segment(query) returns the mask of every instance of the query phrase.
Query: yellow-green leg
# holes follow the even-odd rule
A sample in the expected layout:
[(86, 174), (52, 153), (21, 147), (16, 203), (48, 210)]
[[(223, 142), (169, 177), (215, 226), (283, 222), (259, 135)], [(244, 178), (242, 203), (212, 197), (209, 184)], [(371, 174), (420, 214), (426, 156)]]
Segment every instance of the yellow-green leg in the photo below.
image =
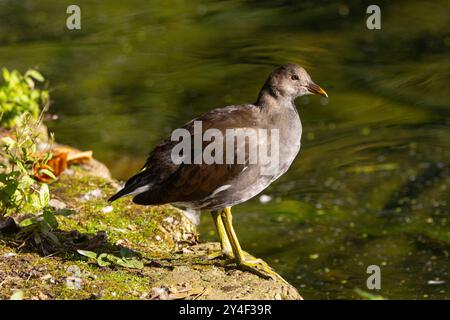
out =
[(234, 257), (231, 245), (228, 239), (226, 231), (224, 227), (224, 225), (220, 212), (216, 211), (212, 211), (211, 214), (220, 240), (221, 248), (221, 252), (213, 253), (209, 255), (208, 254), (208, 259), (214, 259), (219, 258), (224, 256), (224, 257), (232, 259)]
[(238, 240), (232, 224), (232, 219), (231, 208), (227, 206), (220, 214), (222, 219), (223, 225), (225, 230), (235, 258), (237, 264), (241, 269), (249, 271), (260, 276), (264, 278), (281, 279), (283, 282), (288, 283), (279, 275), (266, 263), (262, 259), (248, 258), (245, 257)]

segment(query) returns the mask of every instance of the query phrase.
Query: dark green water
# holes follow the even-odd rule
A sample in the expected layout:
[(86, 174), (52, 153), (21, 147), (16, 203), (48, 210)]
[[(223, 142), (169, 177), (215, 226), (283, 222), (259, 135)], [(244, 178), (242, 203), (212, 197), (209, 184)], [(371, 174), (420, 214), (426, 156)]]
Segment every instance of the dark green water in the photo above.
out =
[[(265, 205), (256, 198), (234, 209), (237, 232), (244, 249), (269, 262), (308, 299), (357, 298), (355, 287), (387, 298), (450, 299), (449, 142), (450, 26), (449, 1), (378, 1), (382, 11), (382, 30), (369, 31), (365, 24), (367, 3), (354, 1), (77, 1), (82, 11), (82, 30), (69, 32), (65, 27), (66, 8), (73, 1), (1, 1), (0, 5), (0, 65), (22, 70), (37, 66), (49, 80), (53, 102), (51, 113), (59, 114), (59, 120), (48, 123), (58, 141), (94, 151), (95, 156), (106, 163), (117, 178), (126, 178), (140, 168), (147, 154), (158, 141), (191, 118), (215, 107), (255, 101), (259, 89), (274, 66), (290, 62), (302, 64), (330, 96), (328, 104), (316, 97), (296, 101), (304, 127), (301, 153), (287, 173), (263, 193), (273, 198)], [(372, 263), (381, 267), (381, 290), (366, 289), (366, 268)], [(204, 239), (214, 239), (210, 217), (204, 214), (201, 229)]]

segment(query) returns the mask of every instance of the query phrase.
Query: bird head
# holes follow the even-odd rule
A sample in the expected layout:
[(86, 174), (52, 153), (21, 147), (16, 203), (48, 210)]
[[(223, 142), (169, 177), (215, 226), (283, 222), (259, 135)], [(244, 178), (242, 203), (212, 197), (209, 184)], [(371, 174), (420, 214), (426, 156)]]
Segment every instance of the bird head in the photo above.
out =
[(317, 94), (327, 98), (328, 96), (326, 92), (318, 85), (313, 82), (310, 76), (305, 69), (295, 64), (286, 64), (273, 71), (267, 80), (264, 87), (270, 89), (275, 95), (284, 97), (285, 98), (294, 99), (300, 96), (311, 94)]

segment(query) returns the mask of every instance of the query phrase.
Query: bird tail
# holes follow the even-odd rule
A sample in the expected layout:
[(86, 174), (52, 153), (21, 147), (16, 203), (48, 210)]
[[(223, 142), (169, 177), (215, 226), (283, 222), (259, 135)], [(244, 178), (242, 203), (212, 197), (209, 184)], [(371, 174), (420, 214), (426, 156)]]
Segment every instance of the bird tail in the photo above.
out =
[(116, 200), (125, 196), (143, 192), (147, 191), (149, 188), (147, 183), (142, 179), (145, 175), (142, 174), (145, 172), (141, 172), (129, 179), (126, 183), (124, 187), (115, 194), (108, 199), (108, 202), (112, 202)]
[(118, 192), (112, 196), (108, 199), (108, 202), (112, 202), (127, 195), (133, 191), (127, 190), (129, 189), (125, 187)]

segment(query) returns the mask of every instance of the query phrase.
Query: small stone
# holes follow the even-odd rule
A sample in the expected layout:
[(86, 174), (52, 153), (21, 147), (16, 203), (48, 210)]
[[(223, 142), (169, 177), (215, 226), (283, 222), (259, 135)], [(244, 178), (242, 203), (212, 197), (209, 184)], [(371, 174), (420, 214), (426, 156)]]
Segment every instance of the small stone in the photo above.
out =
[(189, 254), (193, 253), (193, 251), (187, 248), (183, 247), (182, 250), (181, 250), (183, 254)]
[(72, 276), (66, 278), (66, 286), (68, 289), (75, 290), (80, 290), (82, 287), (82, 279), (78, 277)]
[(67, 267), (67, 272), (72, 274), (75, 275), (80, 275), (81, 273), (81, 271), (79, 267), (75, 265), (71, 265)]
[(127, 247), (131, 246), (132, 244), (131, 242), (126, 239), (120, 239), (118, 240), (117, 240), (115, 244), (118, 246)]
[(166, 287), (155, 287), (151, 289), (150, 299), (153, 300), (168, 300), (169, 298), (169, 289)]
[(0, 233), (8, 234), (12, 234), (17, 233), (20, 229), (13, 218), (9, 217), (5, 218), (7, 219), (1, 220), (0, 221)]
[(5, 258), (8, 258), (13, 257), (17, 255), (17, 254), (12, 252), (10, 253), (6, 253), (2, 256)]
[(68, 167), (65, 171), (64, 169), (64, 174), (67, 175), (71, 176), (72, 175), (74, 174), (74, 170), (69, 168)]
[(163, 221), (168, 222), (166, 223), (172, 224), (174, 220), (175, 219), (171, 216), (166, 217)]
[(107, 206), (103, 208), (102, 211), (104, 213), (111, 213), (113, 210), (113, 206)]
[(49, 202), (49, 206), (50, 206), (56, 209), (65, 209), (67, 207), (66, 203), (63, 202), (59, 200), (55, 199), (51, 199)]
[(93, 199), (97, 199), (101, 197), (102, 197), (102, 193), (100, 189), (96, 189), (88, 192), (84, 195), (83, 195), (82, 199), (86, 201), (92, 200)]
[(49, 281), (53, 278), (51, 274), (47, 274), (45, 275), (41, 277), (40, 276), (40, 280), (45, 281), (51, 282)]

